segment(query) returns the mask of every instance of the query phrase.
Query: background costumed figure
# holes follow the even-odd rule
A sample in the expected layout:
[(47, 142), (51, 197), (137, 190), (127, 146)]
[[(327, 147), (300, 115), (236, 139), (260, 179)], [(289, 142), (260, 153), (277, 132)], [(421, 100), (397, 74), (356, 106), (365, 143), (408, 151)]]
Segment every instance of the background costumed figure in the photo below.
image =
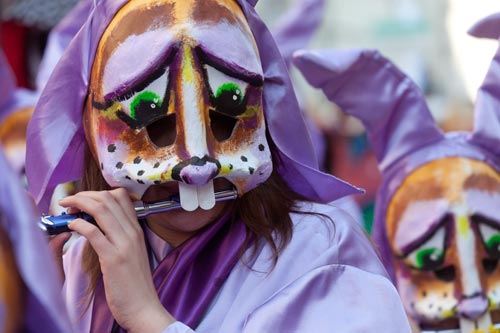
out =
[[(312, 85), (323, 90), (326, 96), (348, 114), (360, 119), (365, 127), (372, 147), (376, 154), (382, 174), (382, 182), (378, 192), (373, 236), (380, 248), (386, 265), (391, 272), (409, 316), (425, 331), (456, 329), (463, 333), (480, 332), (498, 332), (500, 320), (500, 270), (499, 266), (500, 224), (498, 205), (500, 201), (500, 73), (499, 68), (500, 50), (495, 56), (478, 94), (475, 106), (475, 123), (473, 132), (451, 132), (444, 134), (436, 125), (428, 109), (423, 95), (413, 82), (376, 51), (361, 50), (297, 52), (295, 63)], [(471, 30), (472, 35), (497, 37), (500, 30), (491, 28), (498, 15), (483, 20)]]
[(36, 208), (23, 187), (18, 173), (14, 171), (4, 155), (0, 150), (0, 225), (0, 330), (5, 333), (26, 332), (49, 332), (62, 333), (73, 332), (61, 295), (61, 280), (58, 270), (43, 234), (36, 226), (37, 216)]

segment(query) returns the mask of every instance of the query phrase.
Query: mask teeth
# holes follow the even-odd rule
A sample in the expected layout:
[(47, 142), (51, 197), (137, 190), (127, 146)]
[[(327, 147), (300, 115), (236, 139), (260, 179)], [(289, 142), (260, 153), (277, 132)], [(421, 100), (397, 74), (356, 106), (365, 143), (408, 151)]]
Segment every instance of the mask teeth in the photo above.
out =
[(180, 203), (182, 208), (187, 211), (193, 211), (197, 209), (199, 205), (198, 200), (198, 195), (197, 186), (183, 183), (179, 183), (179, 193)]
[(203, 209), (208, 210), (212, 209), (215, 205), (215, 197), (213, 181), (211, 179), (208, 183), (202, 186), (197, 187), (197, 191), (199, 206)]
[(476, 321), (472, 321), (464, 318), (460, 318), (459, 320), (460, 326), (460, 333), (472, 333), (487, 332), (491, 332), (490, 328), (492, 327), (492, 323), (490, 313), (487, 312), (481, 317)]

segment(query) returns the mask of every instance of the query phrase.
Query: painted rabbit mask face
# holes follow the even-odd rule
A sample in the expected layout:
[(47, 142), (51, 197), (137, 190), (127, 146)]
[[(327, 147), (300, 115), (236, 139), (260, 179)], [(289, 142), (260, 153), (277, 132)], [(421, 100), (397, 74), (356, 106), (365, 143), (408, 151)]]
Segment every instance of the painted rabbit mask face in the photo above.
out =
[(263, 75), (256, 44), (241, 10), (235, 2), (230, 0), (197, 0), (181, 1), (166, 0), (162, 1), (136, 1), (127, 3), (116, 15), (101, 38), (92, 70), (90, 88), (84, 115), (86, 135), (108, 185), (124, 187), (135, 197), (140, 198), (149, 186), (178, 181), (181, 204), (185, 210), (210, 209), (215, 204), (213, 178), (224, 177), (236, 187), (240, 195), (256, 187), (270, 176), (272, 169), (271, 153), (266, 138), (265, 120), (262, 105)]
[(423, 328), (427, 325), (449, 323), (459, 320), (461, 329), (465, 332), (467, 326), (489, 327), (492, 321), (489, 311), (500, 309), (500, 269), (498, 265), (500, 255), (500, 175), (485, 163), (461, 157), (451, 157), (433, 161), (418, 168), (406, 178), (391, 200), (387, 213), (387, 229), (390, 246), (395, 255), (394, 264), (399, 291), (408, 313), (419, 321)]

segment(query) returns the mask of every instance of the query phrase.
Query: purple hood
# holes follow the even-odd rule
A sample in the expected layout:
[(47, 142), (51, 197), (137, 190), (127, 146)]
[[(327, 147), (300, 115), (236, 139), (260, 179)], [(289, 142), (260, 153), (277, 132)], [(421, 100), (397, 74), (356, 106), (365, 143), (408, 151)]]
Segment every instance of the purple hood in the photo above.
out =
[[(127, 1), (123, 0), (103, 0), (95, 1), (89, 17), (70, 44), (51, 76), (43, 92), (28, 128), (27, 147), (27, 175), (29, 188), (42, 212), (47, 210), (51, 194), (58, 183), (79, 179), (82, 173), (83, 150), (86, 145), (82, 123), (83, 106), (86, 97), (90, 73), (98, 43), (105, 29), (115, 14)], [(315, 201), (328, 202), (347, 195), (360, 193), (360, 190), (332, 176), (319, 172), (313, 148), (289, 78), (286, 64), (283, 60), (270, 32), (254, 10), (256, 0), (237, 0), (246, 16), (258, 46), (265, 78), (263, 101), (268, 130), (282, 157), (283, 165), (277, 170), (292, 189)]]

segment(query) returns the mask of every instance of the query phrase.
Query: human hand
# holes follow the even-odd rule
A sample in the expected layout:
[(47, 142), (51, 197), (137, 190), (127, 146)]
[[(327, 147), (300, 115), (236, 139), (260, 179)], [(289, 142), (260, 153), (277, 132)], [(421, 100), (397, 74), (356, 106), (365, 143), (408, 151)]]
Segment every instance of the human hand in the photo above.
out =
[(94, 217), (98, 227), (81, 219), (76, 219), (69, 224), (69, 228), (77, 232), (86, 238), (98, 255), (102, 273), (107, 303), (118, 324), (130, 333), (139, 332), (160, 332), (175, 320), (161, 304), (154, 287), (143, 232), (138, 222), (133, 205), (126, 190), (120, 188), (115, 190), (98, 192), (92, 191), (81, 192), (61, 200), (59, 204), (64, 207), (71, 207), (71, 211), (79, 210), (84, 211)]

